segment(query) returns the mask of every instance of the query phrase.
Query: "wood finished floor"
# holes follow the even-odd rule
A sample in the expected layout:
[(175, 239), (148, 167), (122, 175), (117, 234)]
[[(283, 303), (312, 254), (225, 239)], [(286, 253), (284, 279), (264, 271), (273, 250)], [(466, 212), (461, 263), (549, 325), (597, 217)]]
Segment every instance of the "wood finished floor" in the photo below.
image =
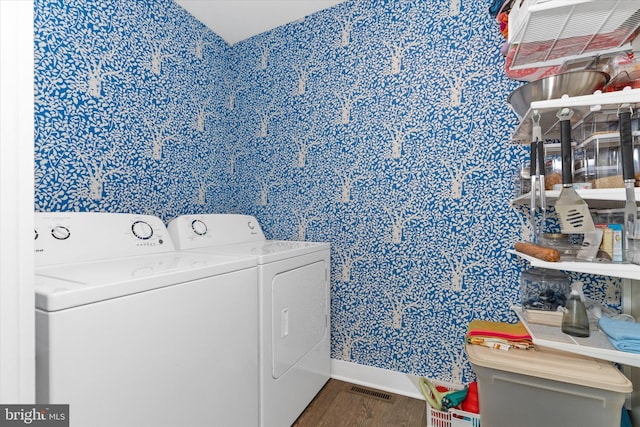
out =
[(384, 427), (426, 427), (425, 401), (377, 390), (366, 387), (355, 386), (362, 389), (376, 391), (383, 395), (391, 395), (390, 401), (366, 394), (352, 392), (353, 384), (333, 379), (330, 379), (324, 387), (291, 427), (353, 427), (357, 426)]

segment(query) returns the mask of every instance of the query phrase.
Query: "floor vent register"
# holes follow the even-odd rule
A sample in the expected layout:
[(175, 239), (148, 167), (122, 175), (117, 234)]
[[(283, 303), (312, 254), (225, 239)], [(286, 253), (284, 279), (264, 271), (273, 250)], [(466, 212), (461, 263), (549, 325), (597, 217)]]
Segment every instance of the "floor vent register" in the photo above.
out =
[(380, 400), (391, 403), (395, 400), (395, 396), (391, 394), (380, 391), (359, 386), (352, 386), (349, 390), (349, 392), (362, 395)]

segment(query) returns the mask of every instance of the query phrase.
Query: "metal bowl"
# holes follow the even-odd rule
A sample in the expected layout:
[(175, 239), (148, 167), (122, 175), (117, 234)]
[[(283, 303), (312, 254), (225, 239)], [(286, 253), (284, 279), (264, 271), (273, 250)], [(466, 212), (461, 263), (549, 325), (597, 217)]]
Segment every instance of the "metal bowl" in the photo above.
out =
[(584, 70), (563, 73), (527, 83), (513, 91), (508, 97), (508, 101), (514, 110), (520, 117), (524, 117), (528, 110), (531, 102), (545, 100), (561, 98), (565, 94), (569, 96), (577, 96), (593, 94), (594, 91), (600, 90), (606, 85), (610, 78), (609, 74), (600, 71)]

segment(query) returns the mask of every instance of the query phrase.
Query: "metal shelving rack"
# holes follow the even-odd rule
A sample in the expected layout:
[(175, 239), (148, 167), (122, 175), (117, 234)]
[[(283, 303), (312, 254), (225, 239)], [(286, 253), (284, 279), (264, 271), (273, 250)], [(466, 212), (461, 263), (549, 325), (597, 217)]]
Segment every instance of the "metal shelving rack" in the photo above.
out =
[[(579, 195), (586, 201), (590, 208), (599, 209), (611, 209), (624, 207), (625, 201), (625, 188), (607, 188), (605, 189), (596, 189), (576, 190)], [(560, 194), (560, 190), (546, 190), (545, 194), (547, 205), (553, 205)], [(512, 201), (512, 205), (522, 205), (527, 206), (530, 202), (530, 192), (520, 196)], [(640, 187), (636, 187), (635, 192), (637, 204), (640, 204)]]
[[(573, 120), (577, 125), (589, 115), (600, 113), (612, 114), (623, 108), (640, 108), (640, 89), (627, 89), (617, 92), (603, 93), (597, 92), (591, 95), (572, 97), (565, 96), (559, 99), (533, 102), (515, 133), (514, 142), (522, 142), (516, 137), (523, 134), (522, 128), (531, 123), (533, 115), (540, 115), (540, 122), (545, 138), (554, 138), (559, 130), (559, 121), (556, 116), (559, 111), (568, 108), (574, 111)], [(570, 338), (548, 326), (528, 324), (516, 307), (513, 308), (525, 323), (537, 344), (612, 361), (640, 368), (640, 356), (615, 350), (600, 331), (594, 331), (594, 337), (589, 341)], [(532, 266), (558, 270), (623, 278), (624, 294), (628, 301), (623, 300), (623, 308), (628, 312), (632, 311), (630, 299), (632, 283), (640, 282), (640, 265), (624, 263), (597, 263), (573, 261), (547, 262), (516, 252), (510, 252), (528, 261)], [(579, 194), (585, 199), (591, 208), (607, 208), (623, 206), (625, 198), (624, 188), (610, 189), (578, 190)], [(547, 203), (551, 205), (559, 195), (561, 191), (546, 191)], [(527, 204), (529, 199), (528, 194), (513, 200), (513, 204)], [(640, 200), (640, 188), (636, 188), (637, 200)]]
[[(635, 51), (637, 56), (640, 52), (640, 37), (636, 37), (640, 26), (640, 0), (522, 0), (514, 3), (509, 16), (509, 42), (514, 50), (510, 66), (514, 70), (540, 67), (559, 66), (617, 53)], [(601, 93), (579, 97), (565, 97), (553, 100), (532, 102), (529, 110), (521, 120), (512, 138), (512, 143), (529, 144), (531, 140), (533, 116), (539, 114), (544, 139), (559, 139), (559, 121), (555, 115), (563, 108), (571, 108), (574, 112), (571, 125), (578, 125), (595, 113), (617, 114), (619, 108), (628, 106), (636, 110), (640, 107), (640, 89), (627, 89), (619, 92)], [(617, 351), (599, 330), (590, 340), (581, 342), (564, 334), (557, 328), (545, 330), (549, 326), (528, 324), (517, 307), (513, 309), (525, 323), (531, 334), (535, 343), (573, 353), (585, 355), (623, 364), (625, 372), (637, 389), (640, 383), (640, 355)], [(624, 312), (640, 317), (640, 266), (631, 264), (613, 264), (578, 262), (566, 262), (548, 263), (514, 251), (509, 252), (538, 267), (623, 278), (622, 308)], [(625, 198), (623, 189), (579, 190), (580, 195), (593, 207), (621, 207)], [(640, 392), (636, 389), (630, 396), (630, 406), (634, 423), (640, 424)], [(560, 192), (546, 191), (547, 203), (552, 204)], [(529, 199), (528, 194), (514, 200), (514, 204), (525, 204)], [(640, 189), (636, 189), (636, 200), (640, 200)]]
[(599, 330), (592, 330), (590, 336), (586, 338), (581, 338), (573, 337), (563, 333), (558, 327), (529, 323), (520, 306), (512, 305), (512, 308), (518, 317), (523, 323), (536, 344), (541, 346), (610, 361), (634, 367), (640, 367), (640, 354), (618, 351), (612, 346), (604, 333)]
[(570, 97), (566, 95), (558, 99), (539, 101), (534, 101), (513, 134), (512, 142), (520, 144), (527, 144), (531, 142), (532, 118), (538, 114), (540, 115), (540, 124), (544, 139), (559, 139), (560, 129), (557, 113), (565, 108), (570, 108), (574, 113), (571, 119), (572, 126), (574, 127), (587, 120), (594, 114), (616, 114), (620, 108), (631, 108), (635, 110), (640, 108), (640, 89), (634, 89), (626, 88), (625, 90), (605, 93), (598, 91), (591, 95)]
[(509, 251), (513, 254), (528, 261), (533, 267), (537, 267), (549, 269), (583, 273), (596, 275), (600, 275), (614, 277), (631, 280), (640, 280), (640, 265), (625, 263), (572, 261), (546, 262), (530, 256), (521, 253), (516, 251)]

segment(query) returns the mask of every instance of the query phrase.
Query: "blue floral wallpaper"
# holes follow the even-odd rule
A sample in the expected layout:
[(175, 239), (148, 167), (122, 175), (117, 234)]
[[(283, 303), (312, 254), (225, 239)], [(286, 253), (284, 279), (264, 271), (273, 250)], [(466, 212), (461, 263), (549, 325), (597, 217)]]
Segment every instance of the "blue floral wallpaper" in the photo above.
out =
[(35, 2), (36, 136), (36, 210), (120, 211), (154, 214), (166, 219), (184, 212), (226, 208), (231, 190), (215, 191), (229, 176), (226, 158), (220, 155), (223, 140), (226, 136), (223, 88), (227, 77), (228, 45), (171, 1), (101, 1), (60, 0)]
[[(525, 214), (509, 202), (517, 193), (515, 173), (528, 156), (527, 148), (509, 143), (517, 121), (505, 98), (519, 84), (504, 77), (497, 24), (488, 14), (489, 2), (466, 0), (352, 0), (231, 46), (169, 0), (35, 1), (36, 42), (36, 210), (136, 212), (157, 215), (167, 221), (178, 215), (205, 212), (236, 212), (256, 215), (269, 238), (324, 241), (332, 243), (332, 358), (455, 382), (465, 382), (475, 377), (463, 351), (467, 323), (474, 318), (515, 321), (508, 302), (518, 300), (519, 273), (526, 265), (507, 254), (514, 242), (531, 236)], [(620, 282), (586, 275), (587, 294), (612, 306), (620, 303)]]

